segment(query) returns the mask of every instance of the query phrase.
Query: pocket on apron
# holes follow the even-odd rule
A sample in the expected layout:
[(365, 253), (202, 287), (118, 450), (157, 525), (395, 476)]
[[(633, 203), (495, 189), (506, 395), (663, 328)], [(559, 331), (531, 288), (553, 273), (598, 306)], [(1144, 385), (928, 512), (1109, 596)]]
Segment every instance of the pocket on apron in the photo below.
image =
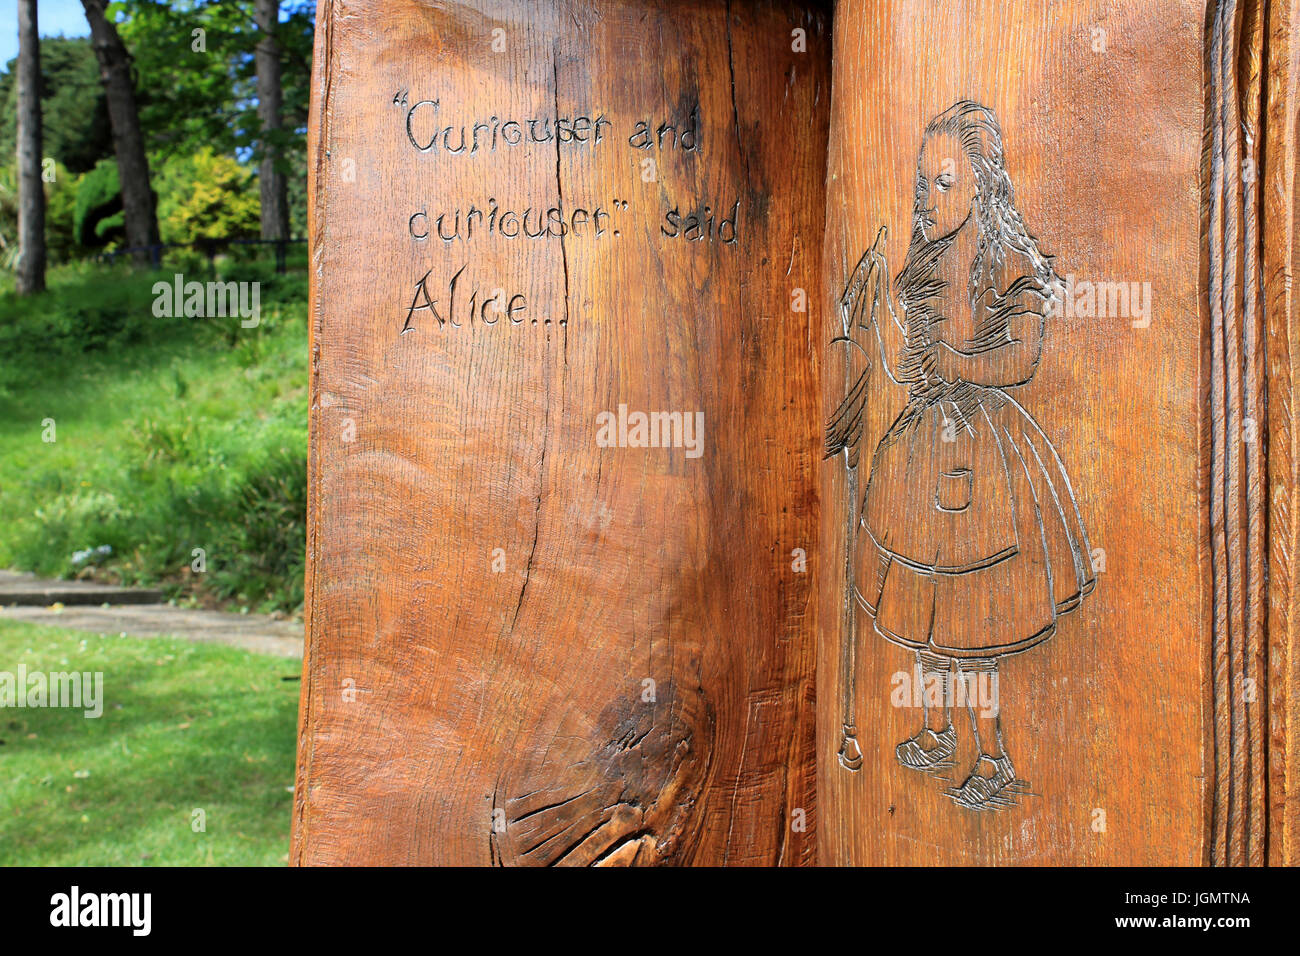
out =
[(937, 479), (934, 500), (935, 506), (938, 510), (946, 512), (962, 512), (970, 506), (973, 496), (973, 471), (965, 466), (950, 470), (940, 472)]

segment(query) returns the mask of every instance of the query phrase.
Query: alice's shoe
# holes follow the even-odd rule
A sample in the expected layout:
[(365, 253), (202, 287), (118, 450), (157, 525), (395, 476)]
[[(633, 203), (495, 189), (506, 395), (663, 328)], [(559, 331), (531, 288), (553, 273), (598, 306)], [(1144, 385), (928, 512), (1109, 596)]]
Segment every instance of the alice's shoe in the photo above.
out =
[(896, 748), (896, 756), (900, 763), (908, 768), (925, 771), (936, 771), (946, 769), (952, 765), (952, 758), (957, 748), (957, 737), (954, 728), (950, 723), (944, 730), (937, 732), (925, 727), (918, 734), (898, 744)]
[(1015, 805), (1013, 794), (1024, 788), (1017, 778), (1010, 757), (1005, 752), (996, 758), (986, 754), (982, 754), (961, 786), (947, 791), (948, 795), (957, 803), (970, 809), (1000, 809)]

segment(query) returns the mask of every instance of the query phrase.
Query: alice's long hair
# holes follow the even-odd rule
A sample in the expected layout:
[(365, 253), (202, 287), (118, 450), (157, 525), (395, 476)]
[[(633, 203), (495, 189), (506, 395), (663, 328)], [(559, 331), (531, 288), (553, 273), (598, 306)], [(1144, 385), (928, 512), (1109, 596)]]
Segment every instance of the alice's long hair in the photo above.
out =
[(1002, 134), (997, 119), (991, 110), (970, 100), (960, 100), (930, 121), (924, 132), (923, 143), (936, 135), (950, 134), (958, 141), (973, 172), (977, 187), (975, 206), (979, 234), (977, 251), (971, 266), (969, 295), (972, 303), (1010, 252), (1017, 251), (1027, 258), (1046, 297), (1045, 307), (1050, 309), (1060, 295), (1060, 281), (1049, 258), (1041, 252), (1015, 204), (1013, 187), (1005, 165)]

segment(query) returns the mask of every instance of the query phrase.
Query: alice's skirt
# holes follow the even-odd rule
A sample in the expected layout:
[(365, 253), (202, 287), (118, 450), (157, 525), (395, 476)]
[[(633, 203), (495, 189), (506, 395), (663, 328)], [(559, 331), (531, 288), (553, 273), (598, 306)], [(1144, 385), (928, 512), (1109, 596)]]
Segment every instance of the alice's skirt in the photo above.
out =
[(855, 546), (855, 590), (858, 601), (873, 615), (875, 631), (898, 645), (950, 657), (979, 658), (1019, 653), (1053, 635), (1058, 617), (1076, 608), (1095, 585), (1089, 547), (1071, 485), (1056, 450), (1030, 415), (1001, 389), (968, 387), (960, 402), (910, 403), (877, 446), (864, 494)]

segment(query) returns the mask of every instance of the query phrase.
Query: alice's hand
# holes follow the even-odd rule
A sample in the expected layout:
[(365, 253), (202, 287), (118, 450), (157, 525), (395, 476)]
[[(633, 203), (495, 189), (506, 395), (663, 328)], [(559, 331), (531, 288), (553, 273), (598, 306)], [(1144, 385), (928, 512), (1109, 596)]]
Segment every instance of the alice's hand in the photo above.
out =
[(960, 357), (950, 346), (943, 342), (938, 342), (930, 351), (933, 360), (931, 367), (933, 374), (947, 384), (953, 384), (961, 379), (960, 364)]
[[(868, 307), (867, 312), (871, 325), (890, 319), (885, 310), (892, 310), (892, 304), (889, 297), (890, 281), (888, 264), (883, 253), (876, 247), (882, 245), (882, 239), (878, 237), (877, 242), (867, 253), (869, 268), (866, 286)], [(885, 234), (882, 226), (881, 234)]]

